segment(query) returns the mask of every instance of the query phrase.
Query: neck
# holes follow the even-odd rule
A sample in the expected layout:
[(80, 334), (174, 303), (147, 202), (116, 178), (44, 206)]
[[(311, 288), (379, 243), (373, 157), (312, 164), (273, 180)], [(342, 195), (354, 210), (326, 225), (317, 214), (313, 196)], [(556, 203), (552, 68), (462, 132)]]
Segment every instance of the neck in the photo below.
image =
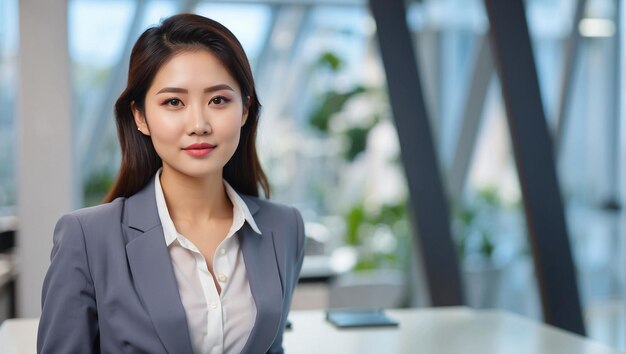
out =
[(190, 222), (197, 222), (232, 217), (232, 205), (226, 193), (221, 173), (198, 178), (185, 175), (178, 172), (170, 168), (163, 168), (160, 178), (160, 181), (163, 191), (170, 216), (174, 220), (184, 220)]

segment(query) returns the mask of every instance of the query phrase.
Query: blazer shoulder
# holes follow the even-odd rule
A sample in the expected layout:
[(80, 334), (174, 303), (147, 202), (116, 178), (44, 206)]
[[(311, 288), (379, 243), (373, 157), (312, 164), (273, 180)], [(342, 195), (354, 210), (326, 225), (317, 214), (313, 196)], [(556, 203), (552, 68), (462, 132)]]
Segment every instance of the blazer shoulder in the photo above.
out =
[(68, 216), (71, 216), (77, 220), (84, 229), (101, 228), (105, 228), (115, 223), (120, 224), (122, 221), (122, 217), (126, 198), (118, 198), (110, 202), (95, 206), (78, 209), (68, 213), (62, 219)]
[[(288, 239), (296, 239), (296, 245), (299, 255), (304, 248), (305, 241), (304, 220), (299, 210), (295, 207), (285, 204), (269, 200), (251, 196), (244, 196), (244, 201), (256, 208), (258, 208), (258, 212), (252, 216), (259, 225), (272, 225), (273, 229), (277, 231), (282, 231), (277, 234)], [(294, 235), (297, 237), (291, 237), (287, 235)]]
[(271, 200), (253, 196), (247, 195), (241, 195), (244, 200), (252, 210), (252, 208), (258, 207), (259, 212), (263, 212), (263, 214), (293, 214), (294, 210), (297, 211), (296, 208), (287, 204), (278, 202)]
[(109, 202), (94, 206), (88, 207), (83, 208), (75, 210), (69, 213), (81, 220), (84, 220), (92, 218), (101, 218), (111, 214), (112, 213), (118, 213), (123, 209), (126, 198), (121, 197)]

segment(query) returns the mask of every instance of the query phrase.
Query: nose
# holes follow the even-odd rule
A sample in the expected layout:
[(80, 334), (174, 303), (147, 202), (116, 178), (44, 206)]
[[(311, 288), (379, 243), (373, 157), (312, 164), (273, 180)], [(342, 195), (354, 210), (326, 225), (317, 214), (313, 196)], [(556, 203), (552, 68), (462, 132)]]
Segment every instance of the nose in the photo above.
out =
[(208, 113), (201, 105), (197, 105), (190, 110), (189, 127), (188, 135), (206, 135), (211, 133), (211, 128), (208, 117)]

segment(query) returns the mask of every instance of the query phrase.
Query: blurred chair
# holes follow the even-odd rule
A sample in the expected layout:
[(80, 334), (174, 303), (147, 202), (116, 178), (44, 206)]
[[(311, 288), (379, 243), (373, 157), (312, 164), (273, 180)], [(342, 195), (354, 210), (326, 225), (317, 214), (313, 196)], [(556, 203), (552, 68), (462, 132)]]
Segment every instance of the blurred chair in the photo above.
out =
[(17, 222), (15, 217), (6, 217), (0, 217), (0, 324), (4, 319), (16, 317), (16, 271), (15, 258), (13, 251), (15, 244), (15, 239)]
[(354, 272), (339, 276), (333, 280), (329, 289), (328, 300), (328, 306), (331, 310), (340, 308), (347, 309), (380, 308), (395, 308), (402, 307), (406, 301), (406, 294), (407, 286), (404, 275), (401, 271), (395, 270), (376, 270), (372, 271)]

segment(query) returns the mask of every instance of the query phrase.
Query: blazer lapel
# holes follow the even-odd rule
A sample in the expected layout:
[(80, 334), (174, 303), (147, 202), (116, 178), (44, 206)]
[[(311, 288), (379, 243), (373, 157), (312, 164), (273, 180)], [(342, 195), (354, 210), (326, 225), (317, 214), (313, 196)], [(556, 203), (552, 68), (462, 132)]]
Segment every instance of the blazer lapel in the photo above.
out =
[[(257, 311), (255, 322), (249, 337), (242, 351), (244, 353), (265, 351), (269, 349), (278, 331), (282, 315), (282, 310), (284, 298), (284, 290), (280, 276), (274, 243), (274, 237), (273, 232), (267, 230), (255, 219), (263, 235), (256, 234), (246, 222), (240, 231), (239, 238), (248, 277), (251, 292), (255, 302)], [(253, 216), (259, 207), (247, 198), (243, 198)]]
[(126, 246), (128, 260), (137, 290), (147, 310), (158, 335), (166, 349), (170, 353), (193, 353), (186, 317), (178, 289), (158, 213), (154, 191), (154, 178), (141, 191), (127, 199), (125, 211), (126, 230), (129, 240)]

